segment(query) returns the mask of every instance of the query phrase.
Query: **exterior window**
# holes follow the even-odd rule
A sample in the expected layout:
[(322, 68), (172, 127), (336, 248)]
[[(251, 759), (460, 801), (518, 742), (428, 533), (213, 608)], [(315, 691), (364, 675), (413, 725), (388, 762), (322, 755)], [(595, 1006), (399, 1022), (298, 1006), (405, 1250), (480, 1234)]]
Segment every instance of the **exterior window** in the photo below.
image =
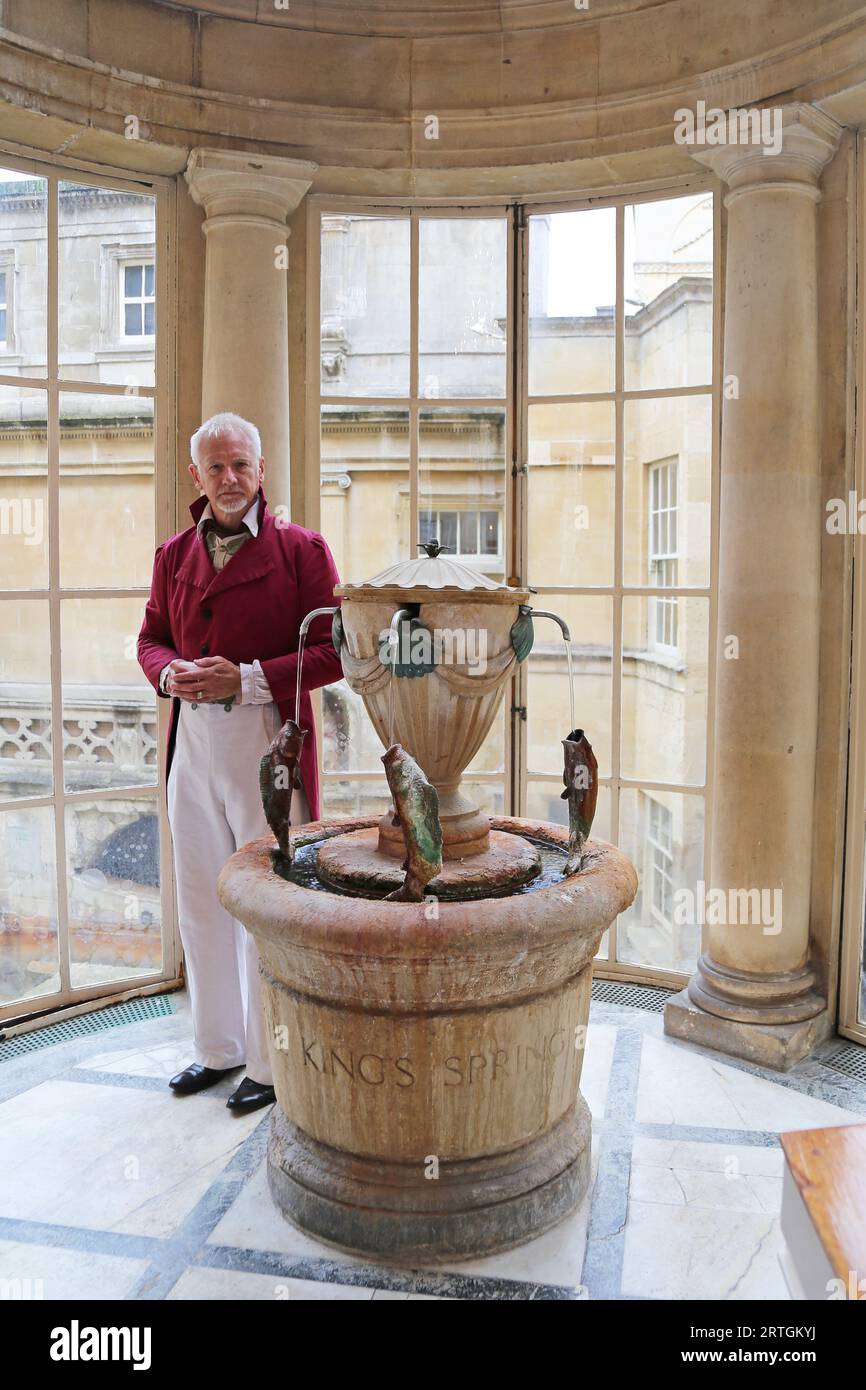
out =
[[(342, 577), (349, 582), (419, 556), (419, 544), (436, 537), (449, 555), (491, 579), (529, 588), (532, 607), (562, 620), (570, 638), (549, 617), (533, 622), (533, 648), (515, 668), (490, 737), (467, 770), (463, 787), (489, 812), (564, 823), (562, 740), (572, 714), (596, 750), (599, 787), (593, 834), (618, 844), (640, 869), (636, 901), (609, 928), (599, 950), (604, 974), (689, 976), (700, 948), (698, 924), (678, 911), (677, 889), (694, 889), (712, 873), (705, 856), (708, 757), (714, 687), (708, 673), (718, 625), (712, 591), (721, 404), (720, 358), (716, 319), (718, 194), (701, 173), (684, 189), (518, 208), (494, 204), (468, 209), (355, 205), (315, 196), (310, 207), (318, 214), (320, 335), (309, 334), (308, 383), (317, 383), (321, 428), (308, 451), (305, 523), (325, 533)], [(326, 812), (349, 816), (382, 814), (381, 745), (358, 695), (340, 681), (324, 693), (323, 783)], [(146, 248), (134, 247), (127, 259), (146, 259)]]
[[(665, 589), (677, 586), (677, 462), (654, 465), (650, 471), (649, 555), (649, 579), (651, 584)], [(677, 598), (670, 596), (654, 599), (651, 606), (651, 644), (657, 648), (673, 650), (677, 649)]]
[(122, 336), (126, 338), (153, 337), (155, 330), (155, 288), (154, 279), (155, 267), (153, 261), (143, 263), (127, 264), (122, 267), (123, 279), (122, 310)]
[(659, 802), (647, 797), (647, 846), (648, 856), (649, 898), (653, 916), (669, 928), (672, 924), (673, 914), (673, 887), (672, 883), (673, 865), (672, 815), (670, 811)]
[(496, 557), (500, 555), (500, 515), (495, 511), (467, 510), (463, 511), (422, 509), (419, 513), (420, 540), (424, 542), (436, 538), (448, 553), (458, 558)]
[[(157, 357), (155, 264), (169, 229), (169, 185), (91, 175), (36, 162), (34, 170), (0, 169), (0, 324), (6, 344), (0, 360), (0, 541), (0, 1020), (173, 979), (177, 968), (171, 885), (160, 871), (160, 730), (156, 696), (135, 661), (135, 640), (146, 603), (168, 476), (155, 421), (169, 409), (170, 387), (164, 356)], [(46, 295), (45, 265), (56, 269)], [(47, 543), (50, 516), (58, 544)]]

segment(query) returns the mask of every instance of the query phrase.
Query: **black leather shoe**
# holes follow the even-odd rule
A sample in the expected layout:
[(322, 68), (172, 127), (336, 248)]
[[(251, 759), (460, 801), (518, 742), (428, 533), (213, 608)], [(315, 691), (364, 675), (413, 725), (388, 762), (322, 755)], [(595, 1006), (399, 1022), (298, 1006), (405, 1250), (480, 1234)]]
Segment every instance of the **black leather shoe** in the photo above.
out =
[(193, 1094), (216, 1084), (231, 1072), (237, 1070), (236, 1066), (226, 1069), (211, 1069), (195, 1062), (169, 1080), (169, 1086), (175, 1093), (180, 1095)]
[(247, 1113), (275, 1102), (275, 1091), (273, 1086), (257, 1082), (246, 1076), (227, 1101), (227, 1107), (237, 1113)]

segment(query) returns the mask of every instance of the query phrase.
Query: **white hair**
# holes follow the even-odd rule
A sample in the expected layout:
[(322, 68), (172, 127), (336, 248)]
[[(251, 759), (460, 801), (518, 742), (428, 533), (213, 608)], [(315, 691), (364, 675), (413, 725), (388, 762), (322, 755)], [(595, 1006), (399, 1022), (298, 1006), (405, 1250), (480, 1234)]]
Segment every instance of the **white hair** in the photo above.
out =
[(223, 438), (230, 433), (237, 432), (246, 436), (255, 453), (256, 462), (260, 459), (262, 454), (260, 433), (255, 425), (233, 412), (221, 412), (209, 417), (192, 435), (190, 441), (190, 452), (193, 461), (197, 467), (199, 463), (199, 451), (202, 441)]

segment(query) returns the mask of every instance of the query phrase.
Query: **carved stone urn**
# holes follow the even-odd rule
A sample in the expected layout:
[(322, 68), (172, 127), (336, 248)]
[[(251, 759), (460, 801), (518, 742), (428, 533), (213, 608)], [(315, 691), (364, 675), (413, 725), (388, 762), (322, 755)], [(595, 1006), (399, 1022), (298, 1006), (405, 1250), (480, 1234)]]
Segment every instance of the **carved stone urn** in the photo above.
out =
[(434, 1261), (492, 1252), (527, 1239), (565, 1216), (586, 1192), (590, 1170), (590, 1116), (579, 1087), (589, 1010), (592, 962), (605, 929), (633, 900), (638, 881), (631, 863), (612, 845), (589, 840), (568, 861), (569, 830), (555, 824), (505, 817), (489, 819), (460, 791), (460, 776), (489, 731), (508, 676), (533, 645), (528, 593), (495, 583), (442, 556), (433, 542), (424, 556), (362, 583), (338, 586), (333, 634), (347, 680), (361, 695), (386, 749), (396, 742), (420, 765), (426, 796), (436, 787), (442, 834), (441, 866), (426, 884), (424, 901), (383, 900), (403, 881), (406, 815), (320, 821), (292, 836), (292, 854), (275, 856), (276, 841), (264, 837), (233, 854), (219, 878), (219, 899), (255, 936), (261, 964), (276, 1096), (268, 1152), (269, 1187), (279, 1210), (304, 1229), (343, 1248), (402, 1261)]

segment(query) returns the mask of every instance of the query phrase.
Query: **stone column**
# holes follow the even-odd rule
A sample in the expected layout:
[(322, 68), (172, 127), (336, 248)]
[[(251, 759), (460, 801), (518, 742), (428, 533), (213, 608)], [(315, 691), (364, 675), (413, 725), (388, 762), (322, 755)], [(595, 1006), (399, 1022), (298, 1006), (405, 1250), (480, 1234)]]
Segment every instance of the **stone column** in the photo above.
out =
[(185, 174), (193, 198), (207, 213), (203, 228), (207, 240), (204, 323), (202, 419), (222, 410), (233, 410), (254, 422), (260, 430), (266, 469), (266, 492), (273, 504), (290, 505), (289, 437), (289, 364), (287, 266), (287, 219), (308, 191), (318, 166), (308, 162), (263, 155), (200, 148), (192, 151)]
[[(827, 1015), (809, 961), (810, 871), (817, 730), (821, 524), (816, 226), (820, 175), (836, 146), (841, 128), (813, 107), (797, 104), (783, 108), (781, 151), (767, 155), (756, 145), (723, 145), (694, 155), (728, 185), (723, 411), (722, 420), (718, 646), (711, 857), (702, 957), (688, 988), (668, 1003), (664, 1020), (667, 1033), (784, 1070), (802, 1058), (827, 1031)], [(767, 890), (759, 913), (753, 889)], [(724, 910), (713, 889), (725, 893)]]

